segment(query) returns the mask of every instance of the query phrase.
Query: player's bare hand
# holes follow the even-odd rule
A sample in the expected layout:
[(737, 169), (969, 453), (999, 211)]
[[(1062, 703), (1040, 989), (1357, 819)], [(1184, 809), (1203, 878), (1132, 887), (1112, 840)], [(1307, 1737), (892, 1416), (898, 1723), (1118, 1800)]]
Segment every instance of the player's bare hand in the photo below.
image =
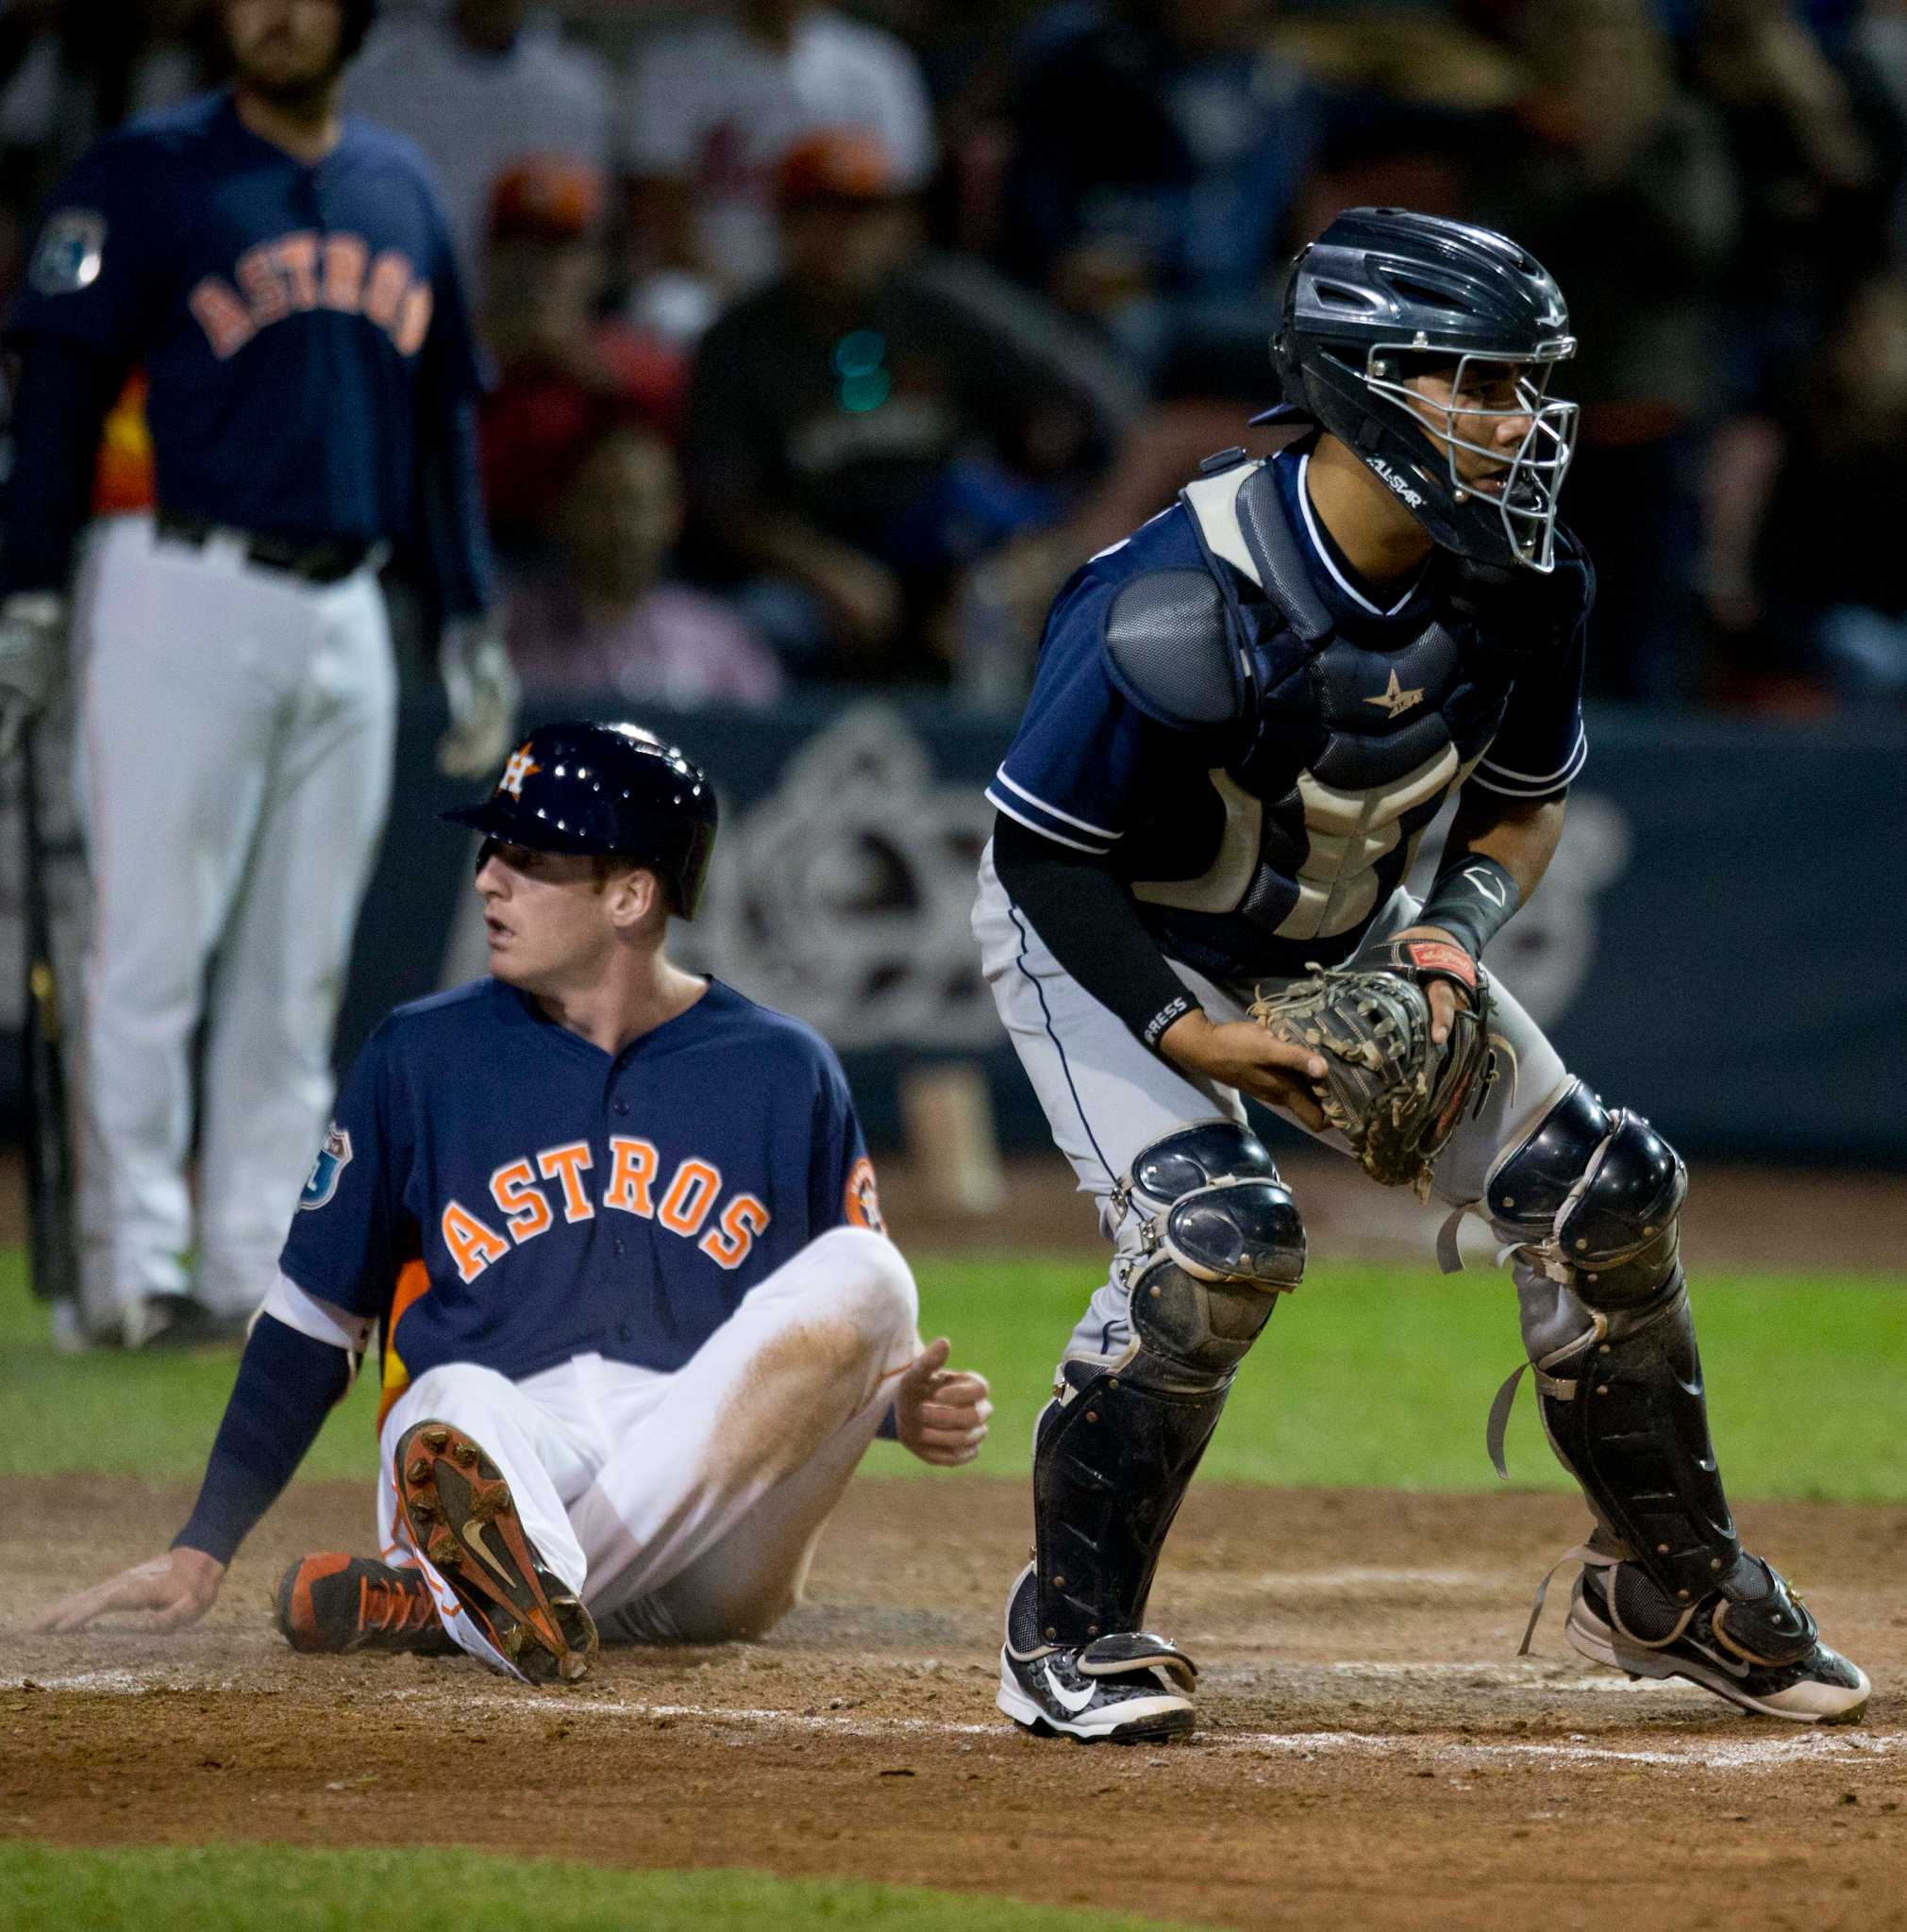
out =
[[(1431, 1037), (1434, 1043), (1441, 1045), (1447, 1041), (1461, 995), (1459, 990), (1448, 981), (1438, 979), (1430, 982), (1427, 990), (1432, 1023)], [(1429, 940), (1457, 946), (1465, 951), (1461, 941), (1445, 929), (1431, 925), (1415, 925), (1392, 936), (1397, 941)]]
[(1326, 1077), (1326, 1063), (1310, 1048), (1281, 1040), (1253, 1021), (1215, 1023), (1200, 1011), (1181, 1015), (1163, 1035), (1159, 1043), (1165, 1056), (1189, 1073), (1235, 1090), (1288, 1113), (1308, 1128), (1321, 1132), (1327, 1124), (1313, 1086)]
[(176, 1631), (197, 1622), (216, 1601), (227, 1567), (204, 1552), (181, 1546), (126, 1570), (96, 1585), (65, 1597), (29, 1622), (26, 1628), (35, 1633), (71, 1633), (85, 1630), (102, 1617), (126, 1612), (142, 1613), (142, 1621), (136, 1627), (154, 1632)]
[(986, 1378), (975, 1372), (947, 1369), (950, 1344), (945, 1337), (930, 1341), (903, 1374), (895, 1398), (898, 1440), (924, 1461), (949, 1468), (972, 1461), (979, 1454), (993, 1410)]

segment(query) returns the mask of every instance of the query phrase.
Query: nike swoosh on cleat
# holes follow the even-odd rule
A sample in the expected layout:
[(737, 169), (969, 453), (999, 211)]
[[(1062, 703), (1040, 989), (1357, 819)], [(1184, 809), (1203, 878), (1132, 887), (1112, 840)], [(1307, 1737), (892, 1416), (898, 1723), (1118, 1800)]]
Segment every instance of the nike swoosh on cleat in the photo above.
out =
[(1077, 1715), (1084, 1710), (1094, 1700), (1096, 1687), (1089, 1685), (1079, 1691), (1071, 1692), (1064, 1689), (1057, 1678), (1050, 1665), (1045, 1668), (1046, 1683), (1055, 1700), (1070, 1713)]
[(485, 1540), (488, 1525), (477, 1523), (467, 1523), (464, 1529), (464, 1542), (480, 1556), (497, 1576), (507, 1585), (513, 1581), (510, 1572), (497, 1557)]

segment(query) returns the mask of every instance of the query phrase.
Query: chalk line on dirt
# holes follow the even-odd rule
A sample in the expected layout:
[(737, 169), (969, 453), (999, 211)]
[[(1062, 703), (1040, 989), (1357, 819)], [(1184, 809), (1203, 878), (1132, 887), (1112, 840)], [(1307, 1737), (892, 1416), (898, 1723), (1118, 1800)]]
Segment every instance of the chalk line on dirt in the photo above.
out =
[[(1598, 1745), (1577, 1733), (1563, 1740), (1525, 1740), (1488, 1742), (1427, 1734), (1374, 1734), (1343, 1730), (1245, 1731), (1209, 1728), (1191, 1748), (1199, 1752), (1259, 1757), (1340, 1756), (1424, 1759), (1470, 1765), (1512, 1761), (1624, 1763), (1690, 1771), (1755, 1772), (1808, 1763), (1854, 1764), (1907, 1756), (1907, 1733), (1840, 1728), (1741, 1740), (1695, 1740), (1643, 1747)], [(624, 1722), (689, 1722), (740, 1729), (797, 1731), (894, 1743), (939, 1738), (1005, 1740), (1012, 1735), (1004, 1724), (912, 1717), (865, 1717), (820, 1710), (631, 1701), (584, 1690), (566, 1693), (537, 1692), (486, 1684), (478, 1694), (486, 1707)], [(176, 1671), (108, 1669), (8, 1680), (1, 1689), (133, 1695), (158, 1690), (239, 1689), (237, 1679), (219, 1684), (184, 1681)], [(448, 1693), (438, 1687), (391, 1686), (376, 1693), (384, 1700), (443, 1704)], [(1401, 1671), (1437, 1666), (1398, 1666)]]

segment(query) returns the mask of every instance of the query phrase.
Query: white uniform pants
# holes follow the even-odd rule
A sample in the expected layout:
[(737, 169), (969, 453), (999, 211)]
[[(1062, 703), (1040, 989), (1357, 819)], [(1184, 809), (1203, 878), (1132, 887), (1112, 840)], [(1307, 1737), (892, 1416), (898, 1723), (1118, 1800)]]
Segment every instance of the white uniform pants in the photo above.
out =
[[(99, 532), (82, 632), (89, 653), (81, 699), (77, 781), (93, 896), (78, 1079), (80, 1227), (84, 1312), (94, 1331), (112, 1327), (140, 1297), (187, 1290), (186, 1255), (197, 1234), (199, 1299), (220, 1313), (245, 1311), (261, 1301), (332, 1100), (332, 1035), (355, 922), (387, 811), (396, 684), (383, 600), (371, 568), (323, 588), (245, 561), (236, 542), (215, 536), (201, 549), (158, 540), (149, 518), (126, 518)], [(205, 1024), (196, 1231), (184, 1170), (193, 1132), (193, 1046)]]
[(493, 1667), (519, 1675), (484, 1639), (401, 1524), (394, 1480), (395, 1446), (409, 1427), (432, 1419), (464, 1429), (501, 1469), (526, 1530), (547, 1567), (581, 1596), (609, 1640), (714, 1641), (763, 1633), (798, 1602), (815, 1541), (892, 1402), (897, 1378), (917, 1353), (915, 1283), (893, 1242), (867, 1230), (843, 1226), (820, 1237), (747, 1293), (739, 1309), (678, 1372), (662, 1374), (586, 1355), (516, 1383), (487, 1368), (453, 1363), (424, 1373), (393, 1406), (380, 1432), (379, 1541), (387, 1559), (423, 1568), (452, 1638)]
[[(1244, 1105), (1234, 1089), (1195, 1080), (1140, 1044), (1127, 1026), (1063, 970), (998, 882), (990, 844), (983, 855), (974, 927), (998, 1009), (1046, 1112), (1055, 1141), (1099, 1208), (1101, 1225), (1119, 1257), (1135, 1251), (1141, 1231), (1136, 1215), (1118, 1216), (1109, 1197), (1143, 1149), (1180, 1127), (1217, 1117), (1244, 1121)], [(1569, 1079), (1562, 1061), (1533, 1020), (1493, 976), (1491, 1026), (1501, 1072), (1480, 1114), (1462, 1124), (1437, 1162), (1433, 1191), (1453, 1208), (1475, 1201), (1496, 1155), (1521, 1141), (1561, 1095)], [(1093, 1295), (1065, 1352), (1068, 1358), (1102, 1360), (1121, 1354), (1129, 1341), (1126, 1290), (1111, 1279)], [(1256, 991), (1251, 987), (1222, 988), (1177, 962), (1174, 968), (1214, 1022), (1243, 1020)], [(1419, 903), (1400, 889), (1379, 915), (1373, 931), (1399, 931), (1414, 920)], [(1526, 1322), (1554, 1299), (1533, 1282), (1524, 1296)], [(1332, 1130), (1313, 1137), (1349, 1155), (1342, 1135)]]

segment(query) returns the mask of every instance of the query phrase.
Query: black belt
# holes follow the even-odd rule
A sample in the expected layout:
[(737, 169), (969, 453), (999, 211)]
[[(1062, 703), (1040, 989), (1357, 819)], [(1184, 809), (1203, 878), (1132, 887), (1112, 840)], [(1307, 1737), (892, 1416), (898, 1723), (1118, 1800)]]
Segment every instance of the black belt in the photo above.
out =
[(379, 545), (341, 539), (321, 539), (251, 532), (208, 519), (159, 511), (155, 522), (159, 536), (168, 541), (201, 548), (213, 538), (226, 537), (239, 544), (247, 561), (321, 585), (335, 583), (360, 570)]

